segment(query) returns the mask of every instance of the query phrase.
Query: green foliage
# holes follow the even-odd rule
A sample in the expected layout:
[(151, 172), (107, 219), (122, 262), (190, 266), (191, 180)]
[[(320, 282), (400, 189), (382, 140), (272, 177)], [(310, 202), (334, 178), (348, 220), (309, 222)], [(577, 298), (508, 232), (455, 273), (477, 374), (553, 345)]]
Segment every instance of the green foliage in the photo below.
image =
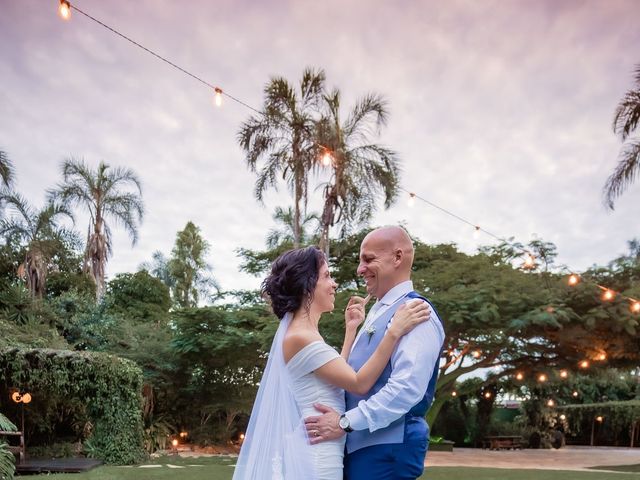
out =
[[(216, 423), (220, 428), (209, 428), (210, 432), (219, 431), (225, 441), (232, 437), (235, 419), (239, 416), (250, 412), (272, 338), (278, 322), (263, 305), (249, 308), (213, 307), (177, 310), (173, 316), (175, 335), (170, 345), (177, 358), (178, 371), (175, 376), (178, 398), (172, 410), (177, 421), (191, 430)], [(191, 412), (189, 416), (178, 414), (183, 411)]]
[(8, 444), (0, 439), (0, 480), (11, 480), (14, 478), (15, 470), (15, 459), (14, 455), (8, 448)]
[(201, 297), (206, 297), (211, 286), (217, 287), (216, 283), (208, 274), (211, 268), (206, 261), (206, 256), (210, 248), (209, 243), (202, 237), (199, 227), (189, 221), (183, 230), (177, 233), (176, 240), (168, 266), (170, 274), (174, 280), (173, 291), (173, 300), (177, 306), (183, 308), (196, 307)]
[(558, 408), (558, 411), (566, 414), (567, 421), (572, 431), (577, 432), (583, 430), (592, 428), (594, 419), (599, 416), (603, 416), (603, 425), (616, 435), (628, 429), (633, 422), (640, 421), (640, 400), (629, 400), (627, 401), (616, 401), (576, 405), (567, 405)]
[(108, 283), (105, 301), (108, 313), (140, 322), (159, 322), (166, 321), (171, 304), (169, 289), (162, 281), (152, 276), (144, 270), (131, 274), (127, 273), (118, 275)]
[(24, 325), (32, 322), (34, 318), (33, 303), (32, 297), (26, 288), (20, 284), (12, 284), (4, 287), (0, 294), (0, 307), (3, 312), (3, 316), (9, 321), (17, 325)]
[[(142, 373), (136, 365), (126, 360), (100, 353), (81, 353), (61, 350), (6, 348), (0, 351), (0, 377), (3, 396), (8, 394), (7, 388), (17, 388), (30, 391), (35, 399), (29, 407), (36, 410), (40, 402), (45, 405), (54, 399), (60, 402), (81, 400), (86, 407), (86, 414), (93, 427), (90, 440), (97, 457), (109, 463), (125, 464), (136, 463), (144, 458), (141, 404)], [(78, 411), (77, 405), (71, 410)]]

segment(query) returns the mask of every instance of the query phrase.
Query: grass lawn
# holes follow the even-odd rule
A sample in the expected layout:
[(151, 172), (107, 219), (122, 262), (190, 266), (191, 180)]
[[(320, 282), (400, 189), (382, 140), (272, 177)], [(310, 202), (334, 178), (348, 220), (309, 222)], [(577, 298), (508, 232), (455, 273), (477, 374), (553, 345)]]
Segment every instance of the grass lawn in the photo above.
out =
[(609, 466), (604, 466), (588, 467), (590, 468), (603, 470), (607, 470), (623, 472), (629, 472), (640, 473), (640, 464), (636, 464), (634, 465)]
[[(180, 478), (182, 480), (231, 480), (233, 473), (233, 469), (230, 465), (235, 464), (235, 458), (220, 457), (196, 458), (186, 458), (164, 457), (152, 461), (148, 465), (160, 465), (156, 467), (147, 468), (131, 467), (101, 467), (82, 474), (59, 474), (46, 476), (48, 480), (156, 480)], [(588, 472), (530, 470), (516, 470), (481, 468), (453, 467), (432, 467), (420, 478), (426, 480), (557, 480), (640, 480), (640, 474)], [(168, 467), (168, 465), (185, 467), (177, 469)], [(637, 465), (634, 470), (625, 470), (635, 472), (640, 470)], [(45, 477), (41, 475), (32, 477), (36, 478)], [(623, 467), (606, 467), (610, 468), (625, 468)]]

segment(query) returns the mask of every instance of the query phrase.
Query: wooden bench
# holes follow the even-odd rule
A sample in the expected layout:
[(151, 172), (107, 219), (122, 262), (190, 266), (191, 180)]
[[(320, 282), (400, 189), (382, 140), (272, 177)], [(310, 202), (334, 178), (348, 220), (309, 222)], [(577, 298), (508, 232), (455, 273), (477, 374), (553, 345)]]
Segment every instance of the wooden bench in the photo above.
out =
[(8, 448), (18, 459), (18, 464), (24, 463), (26, 459), (26, 452), (23, 432), (19, 432), (0, 431), (0, 437), (19, 437), (19, 445), (11, 445), (10, 443)]
[(492, 450), (511, 449), (522, 449), (523, 440), (521, 436), (489, 436), (484, 438), (483, 444), (483, 448), (488, 448)]

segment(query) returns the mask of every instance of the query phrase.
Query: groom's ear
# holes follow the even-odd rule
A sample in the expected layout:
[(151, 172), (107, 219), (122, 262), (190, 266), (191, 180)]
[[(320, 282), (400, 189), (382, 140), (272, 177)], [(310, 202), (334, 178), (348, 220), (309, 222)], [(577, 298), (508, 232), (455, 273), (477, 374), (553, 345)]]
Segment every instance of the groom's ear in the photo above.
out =
[(403, 261), (404, 257), (404, 253), (401, 248), (397, 248), (394, 252), (394, 258), (393, 256), (394, 261), (394, 265), (397, 267), (401, 265)]

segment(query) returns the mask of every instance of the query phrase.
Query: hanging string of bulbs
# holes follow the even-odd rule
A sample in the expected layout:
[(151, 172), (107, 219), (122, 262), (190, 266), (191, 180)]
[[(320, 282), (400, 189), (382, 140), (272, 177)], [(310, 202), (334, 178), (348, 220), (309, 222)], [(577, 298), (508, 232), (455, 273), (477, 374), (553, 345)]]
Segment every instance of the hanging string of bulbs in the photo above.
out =
[[(420, 200), (430, 206), (437, 209), (461, 222), (473, 227), (474, 231), (474, 238), (478, 238), (481, 232), (499, 241), (507, 242), (513, 248), (522, 252), (524, 256), (523, 268), (531, 270), (536, 267), (536, 257), (531, 251), (519, 245), (506, 241), (493, 233), (438, 205), (414, 193), (401, 187), (399, 189), (409, 195), (408, 204), (411, 208), (415, 203), (416, 199)], [(623, 294), (589, 279), (587, 281), (595, 286), (602, 291), (600, 297), (602, 301), (608, 302), (612, 301), (617, 297), (623, 298), (629, 302), (629, 307), (631, 312), (636, 314), (640, 313), (640, 300)], [(568, 285), (573, 287), (579, 284), (584, 279), (578, 274), (570, 272), (567, 278)]]
[[(101, 26), (172, 67), (201, 83), (213, 91), (214, 98), (213, 102), (217, 107), (221, 107), (223, 103), (223, 96), (249, 109), (262, 116), (260, 111), (215, 85), (192, 73), (120, 32), (114, 28), (97, 19), (74, 5), (68, 0), (59, 0), (59, 15), (65, 20), (70, 20), (72, 11), (75, 11)], [(417, 199), (469, 226), (473, 227), (474, 238), (478, 238), (481, 232), (499, 241), (505, 241), (501, 237), (422, 197), (413, 192), (400, 187), (400, 189), (409, 195), (409, 206), (413, 206)], [(640, 301), (634, 298), (626, 296), (607, 287), (592, 282), (603, 292), (600, 298), (604, 301), (611, 301), (618, 297), (624, 298), (630, 302), (630, 310), (634, 313), (640, 313)], [(524, 257), (522, 268), (530, 270), (536, 267), (535, 256), (531, 251), (519, 245), (507, 242), (515, 249), (521, 251)], [(330, 166), (333, 162), (333, 156), (331, 151), (325, 147), (321, 146), (322, 153), (320, 161), (323, 166)], [(571, 273), (568, 278), (568, 285), (574, 286), (581, 282), (581, 277), (577, 274)]]
[(157, 53), (139, 43), (110, 26), (90, 15), (69, 2), (68, 0), (59, 0), (59, 13), (62, 19), (70, 21), (72, 10), (75, 11), (108, 30), (141, 49), (154, 56), (163, 62), (201, 83), (213, 91), (214, 98), (213, 102), (217, 107), (221, 107), (223, 103), (223, 96), (259, 114), (262, 114), (258, 110), (234, 96), (196, 75), (181, 67)]

